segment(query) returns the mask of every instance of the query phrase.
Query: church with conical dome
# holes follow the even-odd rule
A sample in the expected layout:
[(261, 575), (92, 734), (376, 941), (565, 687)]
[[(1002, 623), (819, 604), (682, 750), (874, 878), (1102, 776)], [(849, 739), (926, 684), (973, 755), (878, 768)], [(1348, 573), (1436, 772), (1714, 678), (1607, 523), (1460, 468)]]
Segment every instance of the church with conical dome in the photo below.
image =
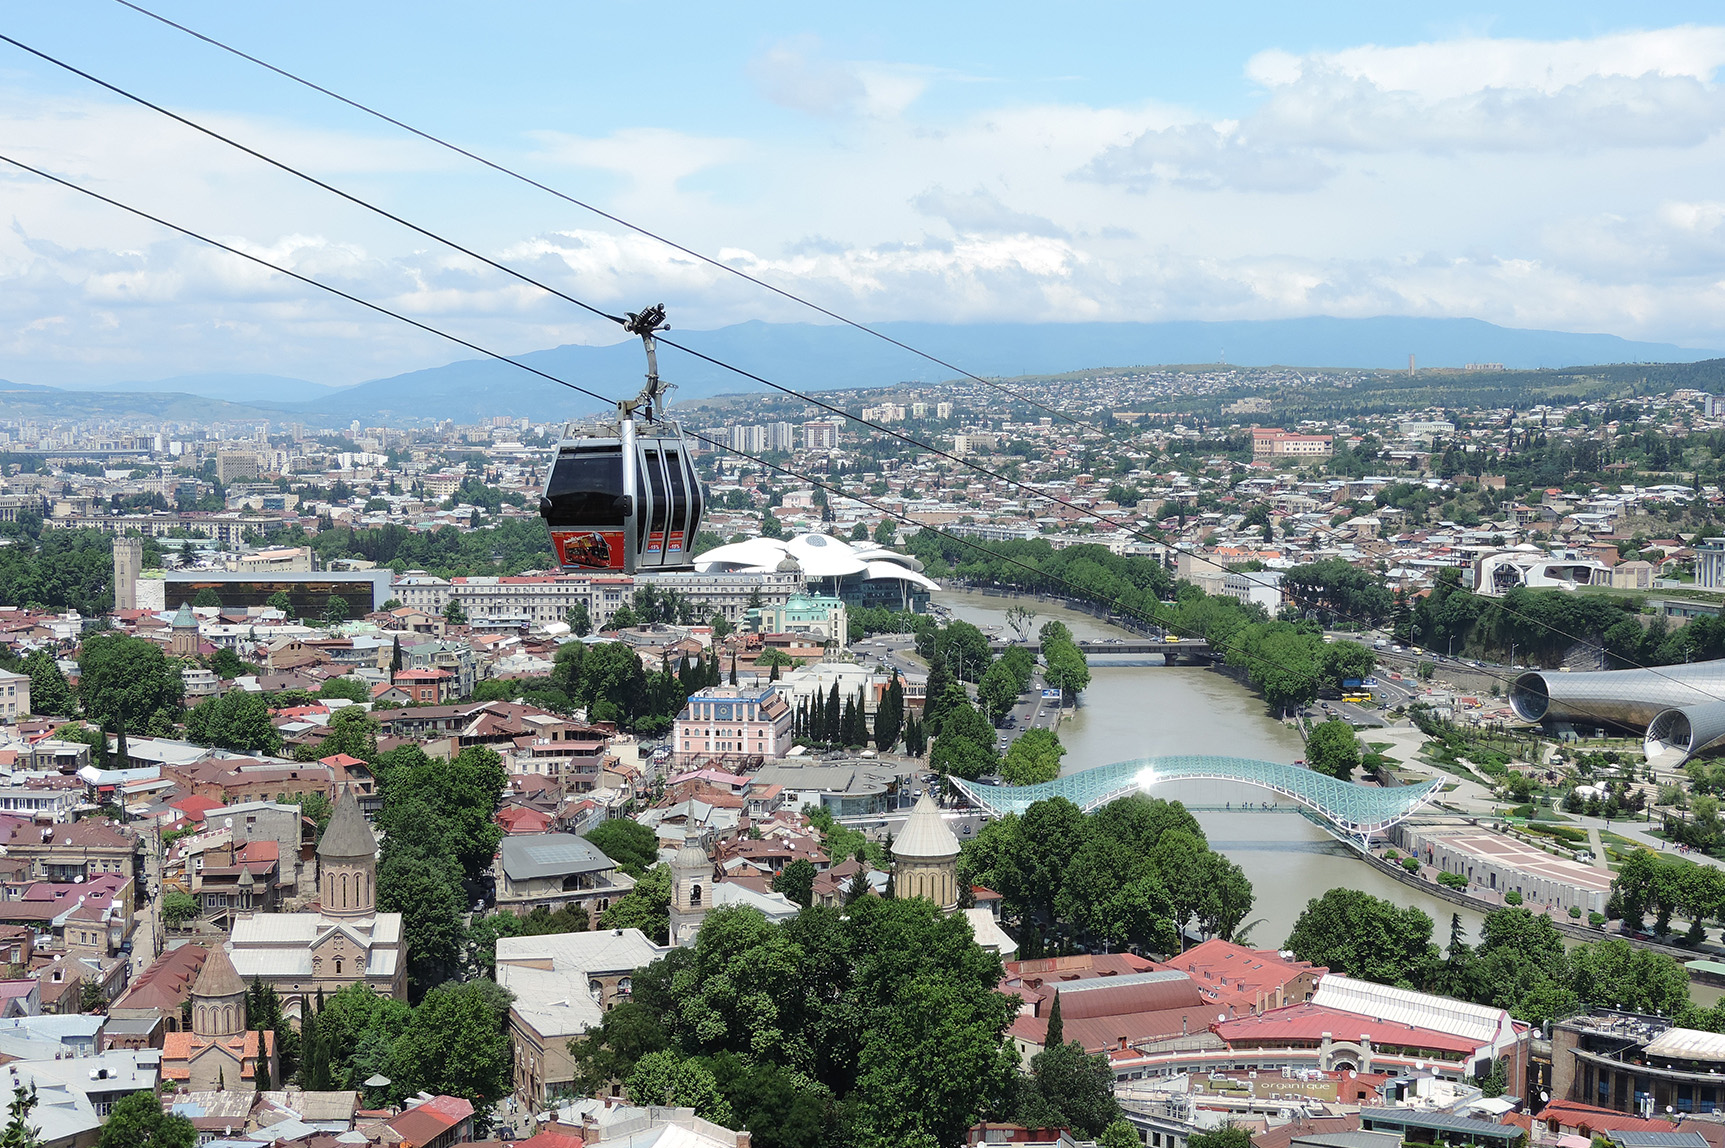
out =
[(280, 1082), (275, 1032), (258, 1032), (248, 1028), (247, 987), (224, 948), (213, 948), (190, 992), (191, 1031), (165, 1034), (160, 1073), (164, 1079), (180, 1082), (192, 1091), (229, 1090), (268, 1090)]
[(253, 914), (236, 921), (229, 947), (233, 966), (246, 985), (255, 978), (275, 988), (288, 1012), (297, 1014), (299, 1003), (321, 990), (327, 995), (356, 983), (366, 984), (378, 993), (406, 1000), (406, 960), (401, 914), (377, 912), (376, 874), (378, 842), (351, 789), (342, 793), (317, 849), (319, 901), (314, 911), (288, 914)]
[(931, 798), (925, 794), (918, 801), (892, 845), (894, 865), (894, 892), (897, 897), (924, 897), (949, 913), (958, 907), (959, 893), (957, 861), (961, 851), (960, 844)]

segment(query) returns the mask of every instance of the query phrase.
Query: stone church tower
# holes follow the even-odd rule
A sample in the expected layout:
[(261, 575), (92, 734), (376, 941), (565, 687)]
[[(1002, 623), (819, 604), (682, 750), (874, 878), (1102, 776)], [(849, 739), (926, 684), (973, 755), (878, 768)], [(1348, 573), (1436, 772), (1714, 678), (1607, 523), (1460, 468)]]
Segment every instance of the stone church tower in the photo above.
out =
[(958, 907), (957, 861), (961, 846), (931, 798), (925, 794), (917, 803), (891, 847), (895, 863), (894, 890), (897, 897), (924, 897), (943, 910), (952, 911)]
[(168, 653), (170, 657), (181, 658), (195, 657), (198, 653), (199, 641), (198, 622), (189, 605), (183, 602), (172, 620)]
[(211, 950), (190, 993), (192, 1005), (192, 1033), (203, 1040), (217, 1041), (245, 1033), (248, 1027), (246, 996), (247, 990), (225, 949), (216, 944)]
[(377, 840), (359, 807), (353, 790), (344, 790), (338, 799), (332, 816), (317, 849), (321, 905), (324, 916), (339, 918), (371, 917), (376, 914), (376, 890), (375, 883)]
[(703, 849), (694, 840), (687, 840), (674, 856), (671, 864), (672, 884), (672, 898), (669, 910), (669, 942), (673, 945), (691, 945), (711, 904), (712, 865)]

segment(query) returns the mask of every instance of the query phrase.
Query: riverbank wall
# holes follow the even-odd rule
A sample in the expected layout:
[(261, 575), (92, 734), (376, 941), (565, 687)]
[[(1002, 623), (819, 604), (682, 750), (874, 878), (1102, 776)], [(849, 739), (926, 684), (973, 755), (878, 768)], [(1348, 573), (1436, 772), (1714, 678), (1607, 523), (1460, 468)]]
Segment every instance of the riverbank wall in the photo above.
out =
[[(1489, 900), (1438, 884), (1406, 870), (1399, 864), (1373, 854), (1358, 853), (1361, 860), (1399, 883), (1459, 907), (1484, 914), (1506, 907), (1500, 900)], [(1550, 921), (1560, 933), (1573, 940), (1591, 942), (1613, 939), (1627, 940), (1631, 945), (1668, 955), (1682, 963), (1709, 955), (1709, 950), (1683, 948), (1611, 934), (1602, 929), (1551, 916)]]

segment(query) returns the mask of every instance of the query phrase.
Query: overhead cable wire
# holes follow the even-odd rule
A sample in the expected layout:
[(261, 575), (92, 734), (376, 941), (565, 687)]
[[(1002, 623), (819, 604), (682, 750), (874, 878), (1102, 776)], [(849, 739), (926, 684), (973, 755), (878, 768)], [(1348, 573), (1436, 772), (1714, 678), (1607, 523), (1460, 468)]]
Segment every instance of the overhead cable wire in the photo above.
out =
[[(1077, 417), (896, 338), (872, 326), (849, 317), (590, 202), (570, 194), (422, 128), (145, 7), (130, 0), (114, 0), (126, 8), (378, 120), (670, 248), (958, 374), (1127, 448), (1137, 445), (1095, 423)], [(707, 357), (665, 339), (660, 340), (703, 359)], [(1251, 578), (1248, 571), (1244, 576), (1264, 587), (1273, 586), (1266, 580)], [(1133, 537), (1148, 538), (1144, 532), (1133, 530)], [(765, 380), (753, 380), (772, 387)], [(1171, 545), (1176, 552), (1188, 552)]]
[[(185, 126), (219, 141), (295, 177), (311, 184), (359, 207), (372, 212), (431, 240), (463, 254), (518, 280), (572, 304), (593, 315), (622, 325), (625, 320), (566, 292), (542, 282), (508, 265), (486, 256), (442, 235), (318, 178), (202, 124), (97, 76), (51, 54), (31, 46), (13, 37), (0, 33), (0, 41), (8, 43), (46, 62), (78, 76), (119, 96), (165, 116)], [(760, 375), (701, 352), (662, 335), (657, 337), (658, 341), (717, 367), (837, 415), (920, 449), (924, 450), (1037, 498), (1045, 500), (1095, 520), (1132, 537), (1164, 546), (1171, 550), (1208, 561), (1204, 556), (1194, 551), (1156, 539), (1137, 527), (1109, 517), (1087, 507), (1083, 507), (1023, 482), (1006, 476), (963, 457), (918, 440), (914, 437), (873, 422), (789, 386), (775, 382)], [(1547, 629), (1574, 642), (1589, 644), (1585, 639), (1567, 633), (1547, 623), (1533, 619), (1500, 605), (1500, 609), (1532, 625)], [(1657, 667), (1642, 666), (1628, 659), (1619, 659), (1630, 662), (1631, 666), (1670, 680), (1675, 681), (1670, 675), (1662, 674)], [(159, 19), (156, 15), (124, 0), (116, 0), (144, 14)], [(1483, 598), (1489, 597), (1469, 588), (1459, 586), (1464, 592)], [(985, 379), (960, 370), (960, 374), (987, 383)], [(189, 34), (198, 35), (200, 39), (208, 39), (180, 25), (174, 25)], [(425, 134), (404, 124), (398, 124), (405, 129), (420, 135)], [(326, 93), (345, 102), (350, 102), (332, 92), (319, 88)], [(261, 61), (253, 61), (274, 71), (279, 70)], [(1091, 426), (1063, 415), (1066, 419), (1084, 426)], [(1111, 437), (1099, 428), (1090, 427), (1106, 437)], [(1262, 580), (1252, 579), (1260, 585), (1270, 585)], [(576, 387), (580, 391), (591, 396), (592, 392)], [(703, 258), (698, 253), (690, 252), (694, 257)], [(775, 290), (779, 290), (765, 283), (761, 284)], [(480, 162), (491, 163), (474, 156)], [(1716, 699), (1725, 701), (1725, 696), (1720, 696)], [(368, 303), (364, 305), (378, 309), (373, 305)], [(717, 267), (726, 265), (714, 262)], [(383, 119), (390, 119), (377, 112)], [(363, 108), (367, 113), (372, 111), (368, 108)], [(651, 234), (642, 229), (642, 234)], [(297, 81), (298, 77), (288, 76)], [(173, 23), (164, 19), (163, 23)], [(226, 49), (226, 45), (216, 44)], [(942, 366), (951, 366), (943, 362)], [(843, 495), (848, 498), (855, 495)], [(786, 293), (789, 298), (796, 298)], [(391, 119), (392, 124), (398, 122)], [(428, 139), (434, 138), (426, 135)], [(284, 272), (291, 275), (295, 273)]]
[[(613, 399), (506, 355), (281, 265), (2, 153), (0, 160), (28, 173), (319, 290), (325, 292), (611, 406), (616, 406)], [(918, 522), (899, 511), (787, 466), (780, 465), (733, 447), (729, 442), (698, 432), (688, 432), (690, 437), (779, 474), (811, 484), (829, 494), (852, 499), (892, 519), (936, 534), (996, 561), (1002, 561), (1042, 579), (1067, 587), (1077, 599), (1084, 600), (1082, 589), (1063, 576), (1045, 570), (1035, 564), (1000, 554), (980, 541)], [(1149, 610), (1136, 611), (1117, 600), (1107, 608), (1118, 607), (1120, 612), (1164, 631), (1207, 640), (1207, 635), (1186, 628)], [(1318, 668), (1293, 667), (1258, 654), (1242, 651), (1243, 657), (1317, 683), (1321, 678)], [(1225, 658), (1226, 651), (1211, 651)]]
[(873, 326), (848, 317), (832, 309), (618, 215), (382, 111), (128, 0), (115, 0), (122, 6), (411, 134), (419, 138), (661, 244), (702, 263), (729, 274), (971, 380), (1011, 396), (1053, 416), (1107, 436), (1102, 428), (1017, 392), (995, 380), (991, 380), (905, 342)]
[[(0, 154), (1, 162), (209, 246), (247, 260), (262, 267), (414, 327), (553, 383), (614, 406), (613, 400), (519, 360), (277, 264), (269, 260), (5, 154)], [(904, 513), (789, 467), (780, 465), (738, 449), (723, 440), (696, 432), (688, 432), (690, 436), (716, 449), (736, 455), (765, 468), (812, 485), (828, 493), (859, 502), (892, 519), (927, 530), (998, 561), (1004, 561), (1042, 578), (1069, 587), (1077, 598), (1082, 588), (1031, 563), (998, 554), (979, 541), (917, 522)], [(1205, 636), (1147, 612), (1139, 613), (1123, 606), (1120, 611), (1161, 629), (1200, 639)], [(1264, 657), (1249, 655), (1259, 661), (1311, 679), (1317, 677), (1313, 671), (1290, 667)]]
[[(702, 262), (967, 378), (995, 389), (1072, 424), (1093, 431), (1108, 441), (1132, 445), (1100, 426), (1047, 405), (870, 326), (666, 236), (428, 131), (163, 15), (130, 0), (114, 0), (126, 8), (406, 132)], [(1583, 645), (1593, 643), (1512, 611), (1507, 612)], [(1459, 587), (1466, 592), (1484, 598), (1471, 588)], [(1330, 535), (1339, 533), (1331, 529), (1316, 528)], [(1630, 661), (1634, 668), (1651, 669)], [(673, 343), (679, 349), (706, 358)]]
[[(198, 122), (1, 32), (0, 39), (30, 54), (239, 151), (507, 275), (602, 318), (623, 325), (625, 320), (506, 264), (485, 255)], [(656, 335), (656, 341), (719, 368), (937, 456), (1029, 495), (1089, 518), (1142, 541), (1164, 544), (1138, 527), (1080, 505), (909, 435), (865, 418), (829, 402), (697, 350), (664, 335)]]

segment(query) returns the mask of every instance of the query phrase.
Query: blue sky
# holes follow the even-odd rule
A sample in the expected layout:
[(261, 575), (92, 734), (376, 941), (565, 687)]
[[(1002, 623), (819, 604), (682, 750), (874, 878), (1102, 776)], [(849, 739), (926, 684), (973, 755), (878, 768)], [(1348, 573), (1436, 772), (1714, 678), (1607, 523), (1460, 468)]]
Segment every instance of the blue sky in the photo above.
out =
[[(155, 9), (857, 317), (1032, 321), (1400, 314), (1480, 317), (1495, 322), (1725, 347), (1725, 180), (1724, 24), (1715, 5), (1001, 5), (161, 3)], [(664, 298), (683, 327), (807, 317), (791, 306), (425, 146), (105, 0), (5, 1), (3, 30), (610, 308)], [(0, 172), (0, 378), (45, 383), (151, 378), (196, 371), (262, 371), (341, 384), (459, 358), (441, 345), (24, 178)], [(615, 338), (569, 309), (0, 44), (0, 149), (506, 351)]]

